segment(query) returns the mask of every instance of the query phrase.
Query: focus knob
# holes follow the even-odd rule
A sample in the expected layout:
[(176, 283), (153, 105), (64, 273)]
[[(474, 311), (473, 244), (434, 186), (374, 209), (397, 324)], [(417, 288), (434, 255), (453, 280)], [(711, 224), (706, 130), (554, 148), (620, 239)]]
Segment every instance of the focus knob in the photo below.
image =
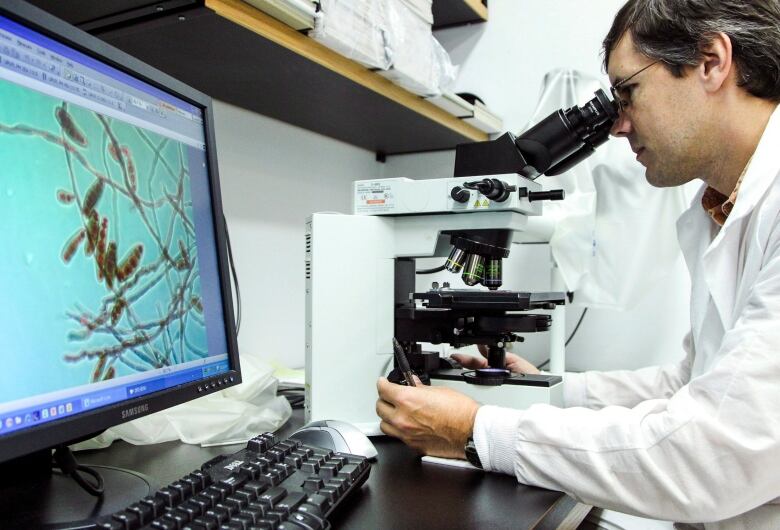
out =
[(451, 198), (455, 201), (459, 203), (467, 203), (470, 198), (470, 192), (466, 189), (459, 186), (455, 186), (451, 191)]

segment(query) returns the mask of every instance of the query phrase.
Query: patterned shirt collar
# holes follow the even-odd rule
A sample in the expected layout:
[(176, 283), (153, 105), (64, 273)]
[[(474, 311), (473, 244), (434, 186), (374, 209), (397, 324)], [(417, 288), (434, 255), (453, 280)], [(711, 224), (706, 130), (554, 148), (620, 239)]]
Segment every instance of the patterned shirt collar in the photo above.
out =
[(733, 209), (738, 193), (740, 186), (750, 164), (750, 159), (742, 172), (736, 184), (734, 189), (728, 197), (709, 185), (703, 195), (701, 201), (704, 209), (719, 226), (723, 226), (726, 220)]

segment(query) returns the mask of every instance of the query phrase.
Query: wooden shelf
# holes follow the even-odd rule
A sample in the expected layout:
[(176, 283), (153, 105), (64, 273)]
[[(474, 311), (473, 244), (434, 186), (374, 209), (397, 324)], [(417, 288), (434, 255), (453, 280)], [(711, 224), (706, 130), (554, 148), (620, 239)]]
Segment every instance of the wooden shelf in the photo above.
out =
[(485, 22), (488, 18), (488, 12), (487, 5), (480, 0), (434, 0), (433, 4), (434, 25), (434, 29), (473, 23)]
[[(392, 154), (454, 148), (459, 143), (488, 140), (487, 134), (458, 119), (355, 62), (327, 48), (240, 0), (205, 0), (178, 9), (93, 31), (98, 37), (215, 98), (288, 123), (380, 153)], [(36, 0), (41, 7), (58, 4), (53, 0)]]

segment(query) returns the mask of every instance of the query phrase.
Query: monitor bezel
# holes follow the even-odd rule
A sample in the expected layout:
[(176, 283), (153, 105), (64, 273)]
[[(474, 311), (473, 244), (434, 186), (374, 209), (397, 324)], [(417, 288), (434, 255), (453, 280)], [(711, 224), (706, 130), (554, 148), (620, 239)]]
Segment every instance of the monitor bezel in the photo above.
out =
[(224, 221), (218, 172), (213, 115), (213, 103), (210, 97), (40, 9), (21, 0), (4, 0), (0, 6), (0, 14), (10, 19), (166, 92), (201, 108), (204, 114), (205, 144), (211, 199), (212, 218), (217, 254), (218, 266), (230, 370), (213, 377), (196, 381), (103, 407), (87, 412), (8, 434), (0, 434), (0, 463), (60, 445), (67, 444), (90, 437), (106, 429), (241, 383), (241, 376), (228, 265)]

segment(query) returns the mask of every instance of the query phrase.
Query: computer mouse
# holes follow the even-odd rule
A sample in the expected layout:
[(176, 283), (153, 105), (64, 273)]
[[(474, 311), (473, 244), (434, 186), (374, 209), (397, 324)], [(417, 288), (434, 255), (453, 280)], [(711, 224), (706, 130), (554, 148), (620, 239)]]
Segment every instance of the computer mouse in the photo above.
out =
[(309, 423), (289, 436), (306, 444), (326, 448), (334, 451), (363, 456), (367, 458), (376, 458), (377, 450), (367, 436), (362, 433), (357, 427), (346, 422), (335, 420), (323, 420)]

